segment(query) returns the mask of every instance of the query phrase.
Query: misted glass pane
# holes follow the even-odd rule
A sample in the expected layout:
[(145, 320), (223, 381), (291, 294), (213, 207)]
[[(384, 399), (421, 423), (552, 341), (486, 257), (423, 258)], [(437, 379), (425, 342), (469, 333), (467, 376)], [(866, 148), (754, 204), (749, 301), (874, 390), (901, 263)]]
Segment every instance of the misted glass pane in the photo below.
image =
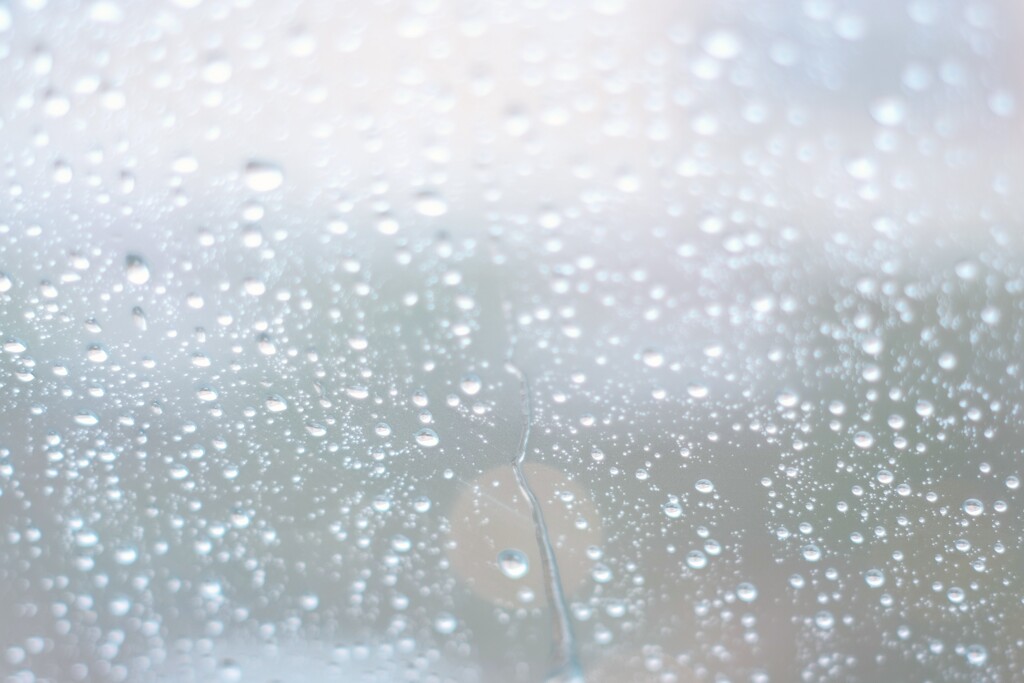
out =
[(245, 681), (712, 683), (1023, 681), (1024, 672), (1024, 491), (1024, 231), (1023, 4), (1001, 0), (0, 0), (0, 681), (25, 682)]

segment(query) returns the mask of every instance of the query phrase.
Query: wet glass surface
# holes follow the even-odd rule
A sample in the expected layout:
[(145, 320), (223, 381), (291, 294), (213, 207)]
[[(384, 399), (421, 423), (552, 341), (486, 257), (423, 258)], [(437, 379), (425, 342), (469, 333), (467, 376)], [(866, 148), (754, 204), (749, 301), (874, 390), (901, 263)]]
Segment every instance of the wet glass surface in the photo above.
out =
[(5, 681), (716, 681), (1023, 681), (1021, 445), (1024, 441), (1021, 43), (1024, 13), (1013, 1), (728, 1), (96, 1), (14, 0), (0, 4), (0, 671)]

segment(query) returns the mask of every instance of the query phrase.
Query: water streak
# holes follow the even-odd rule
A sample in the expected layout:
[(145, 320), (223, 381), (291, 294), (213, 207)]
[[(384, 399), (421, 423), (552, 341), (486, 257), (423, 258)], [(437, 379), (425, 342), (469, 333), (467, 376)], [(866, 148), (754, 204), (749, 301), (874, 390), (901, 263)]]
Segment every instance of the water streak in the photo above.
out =
[(511, 308), (506, 302), (504, 312), (509, 329), (508, 353), (505, 364), (506, 370), (517, 378), (519, 382), (522, 430), (519, 446), (511, 461), (515, 477), (521, 493), (530, 505), (538, 548), (541, 555), (546, 595), (555, 612), (554, 646), (557, 665), (548, 680), (580, 683), (584, 681), (583, 670), (579, 659), (578, 648), (555, 554), (541, 506), (523, 470), (533, 419), (532, 397), (528, 375), (518, 365), (514, 359), (517, 338), (511, 314)]

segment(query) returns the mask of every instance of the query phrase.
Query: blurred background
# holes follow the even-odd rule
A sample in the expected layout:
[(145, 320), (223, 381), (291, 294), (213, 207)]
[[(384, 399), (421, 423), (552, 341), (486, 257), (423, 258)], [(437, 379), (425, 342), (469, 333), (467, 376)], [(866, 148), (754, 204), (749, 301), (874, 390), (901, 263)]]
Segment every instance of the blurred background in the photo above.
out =
[[(1024, 494), (1019, 490), (1024, 427), (1021, 53), (1024, 9), (1011, 0), (561, 0), (8, 0), (0, 3), (0, 668), (4, 681), (547, 681), (573, 673), (566, 651), (587, 682), (1024, 681)], [(527, 425), (523, 471), (538, 501), (566, 598), (553, 601), (533, 513), (512, 470)], [(567, 615), (573, 638), (555, 648), (561, 614)]]

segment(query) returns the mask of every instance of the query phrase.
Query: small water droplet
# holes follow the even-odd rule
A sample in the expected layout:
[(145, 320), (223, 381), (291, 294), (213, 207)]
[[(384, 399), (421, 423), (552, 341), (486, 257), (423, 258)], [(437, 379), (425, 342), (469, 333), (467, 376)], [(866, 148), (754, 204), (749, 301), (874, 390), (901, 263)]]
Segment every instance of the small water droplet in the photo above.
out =
[(439, 633), (445, 635), (453, 633), (456, 629), (458, 623), (455, 617), (449, 613), (443, 612), (438, 614), (434, 621), (434, 629)]
[(897, 126), (904, 121), (906, 114), (906, 106), (901, 98), (894, 96), (878, 98), (871, 104), (870, 109), (872, 118), (878, 123), (882, 125), (892, 127)]
[(417, 195), (415, 203), (415, 209), (421, 215), (428, 217), (439, 217), (447, 213), (448, 207), (447, 203), (442, 196), (435, 192), (431, 191), (424, 191)]
[(128, 566), (132, 564), (137, 560), (138, 554), (136, 548), (129, 546), (124, 546), (115, 550), (114, 558), (117, 563), (122, 566)]
[(723, 60), (730, 60), (738, 56), (742, 48), (742, 43), (739, 36), (735, 32), (725, 29), (721, 29), (710, 32), (701, 45), (707, 54), (716, 59)]
[(96, 546), (99, 542), (99, 538), (96, 532), (90, 529), (81, 529), (75, 533), (75, 542), (78, 547), (83, 548), (91, 548)]
[(277, 189), (283, 184), (284, 174), (281, 168), (276, 164), (270, 162), (253, 160), (246, 164), (244, 175), (245, 182), (249, 189), (262, 193), (269, 192)]

